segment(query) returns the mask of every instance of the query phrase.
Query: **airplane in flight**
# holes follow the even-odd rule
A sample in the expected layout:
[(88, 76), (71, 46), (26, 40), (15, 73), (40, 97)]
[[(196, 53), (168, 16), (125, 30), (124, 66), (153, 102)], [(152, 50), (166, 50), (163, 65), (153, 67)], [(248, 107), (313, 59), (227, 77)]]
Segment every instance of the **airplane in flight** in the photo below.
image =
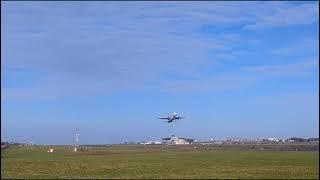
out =
[(167, 123), (170, 123), (177, 120), (182, 119), (185, 117), (181, 117), (177, 116), (177, 114), (175, 111), (172, 116), (157, 118), (160, 119), (165, 119)]

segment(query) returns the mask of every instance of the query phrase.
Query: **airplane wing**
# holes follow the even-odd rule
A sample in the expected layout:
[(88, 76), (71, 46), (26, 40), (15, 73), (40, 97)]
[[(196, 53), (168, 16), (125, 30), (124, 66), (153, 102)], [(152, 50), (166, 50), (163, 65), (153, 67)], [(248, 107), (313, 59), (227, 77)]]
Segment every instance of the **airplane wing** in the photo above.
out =
[(166, 117), (162, 117), (157, 119), (164, 119), (168, 120), (170, 118)]

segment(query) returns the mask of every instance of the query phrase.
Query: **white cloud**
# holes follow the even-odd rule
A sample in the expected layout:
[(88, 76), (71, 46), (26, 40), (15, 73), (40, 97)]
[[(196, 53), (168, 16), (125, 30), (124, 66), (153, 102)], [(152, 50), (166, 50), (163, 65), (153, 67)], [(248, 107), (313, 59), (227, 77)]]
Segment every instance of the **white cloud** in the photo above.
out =
[(296, 75), (306, 75), (315, 70), (319, 71), (318, 70), (318, 62), (313, 60), (306, 60), (306, 61), (298, 63), (285, 64), (281, 65), (263, 65), (247, 68), (250, 72), (265, 73), (271, 75), (291, 75), (289, 76)]
[(164, 91), (164, 92), (177, 93), (186, 93), (195, 92), (199, 93), (216, 92), (216, 93), (221, 92), (233, 92), (238, 90), (241, 89), (247, 88), (253, 85), (257, 82), (258, 78), (253, 76), (248, 76), (238, 72), (234, 72), (236, 73), (222, 74), (217, 76), (205, 78), (189, 80), (178, 80), (167, 82), (162, 84)]
[(301, 40), (290, 44), (286, 47), (284, 47), (272, 50), (272, 52), (274, 55), (287, 56), (294, 56), (306, 54), (310, 54), (319, 55), (319, 49), (318, 45), (319, 41), (315, 39), (307, 38), (305, 38)]
[(245, 29), (256, 29), (270, 27), (280, 27), (296, 25), (302, 25), (311, 24), (318, 21), (319, 13), (318, 15), (319, 9), (318, 11), (319, 7), (318, 3), (307, 3), (309, 4), (304, 4), (297, 6), (284, 7), (280, 6), (277, 7), (274, 13), (267, 15), (259, 16), (259, 14), (255, 23), (244, 26)]
[(199, 93), (208, 92), (233, 92), (244, 89), (253, 87), (259, 83), (263, 82), (268, 79), (272, 81), (272, 79), (278, 79), (284, 77), (296, 78), (298, 76), (308, 76), (312, 75), (316, 70), (318, 73), (318, 62), (313, 60), (307, 60), (297, 63), (293, 63), (281, 65), (263, 65), (257, 66), (245, 67), (233, 72), (230, 72), (210, 77), (205, 77), (186, 80), (176, 80), (163, 83), (161, 85), (165, 92), (178, 93), (186, 93), (195, 92)]

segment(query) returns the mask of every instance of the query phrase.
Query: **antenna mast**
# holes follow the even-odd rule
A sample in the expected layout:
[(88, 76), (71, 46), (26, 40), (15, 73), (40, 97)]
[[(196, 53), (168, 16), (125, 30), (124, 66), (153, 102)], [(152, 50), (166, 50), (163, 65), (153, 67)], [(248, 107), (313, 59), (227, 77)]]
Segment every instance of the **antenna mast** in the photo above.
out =
[(76, 152), (77, 152), (79, 140), (79, 131), (77, 128), (75, 131), (75, 143), (73, 151)]
[(75, 140), (75, 144), (76, 142), (75, 146), (78, 146), (79, 138), (79, 131), (80, 130), (76, 129)]

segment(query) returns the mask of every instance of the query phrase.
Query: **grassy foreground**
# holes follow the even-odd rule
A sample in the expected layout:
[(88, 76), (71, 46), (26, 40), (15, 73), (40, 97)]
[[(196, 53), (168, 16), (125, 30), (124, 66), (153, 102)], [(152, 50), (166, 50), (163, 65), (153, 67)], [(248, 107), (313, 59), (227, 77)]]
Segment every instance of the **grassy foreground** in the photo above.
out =
[(47, 153), (48, 147), (43, 146), (29, 147), (11, 147), (1, 152), (1, 178), (84, 178), (187, 178), (262, 178), (269, 179), (273, 178), (296, 179), (319, 179), (319, 153), (316, 151), (266, 151), (232, 150), (192, 149), (187, 149), (167, 148), (163, 147), (157, 148), (120, 146), (116, 147), (93, 148), (82, 152), (73, 153), (68, 150), (68, 146), (59, 146), (53, 147), (55, 152), (51, 153)]

